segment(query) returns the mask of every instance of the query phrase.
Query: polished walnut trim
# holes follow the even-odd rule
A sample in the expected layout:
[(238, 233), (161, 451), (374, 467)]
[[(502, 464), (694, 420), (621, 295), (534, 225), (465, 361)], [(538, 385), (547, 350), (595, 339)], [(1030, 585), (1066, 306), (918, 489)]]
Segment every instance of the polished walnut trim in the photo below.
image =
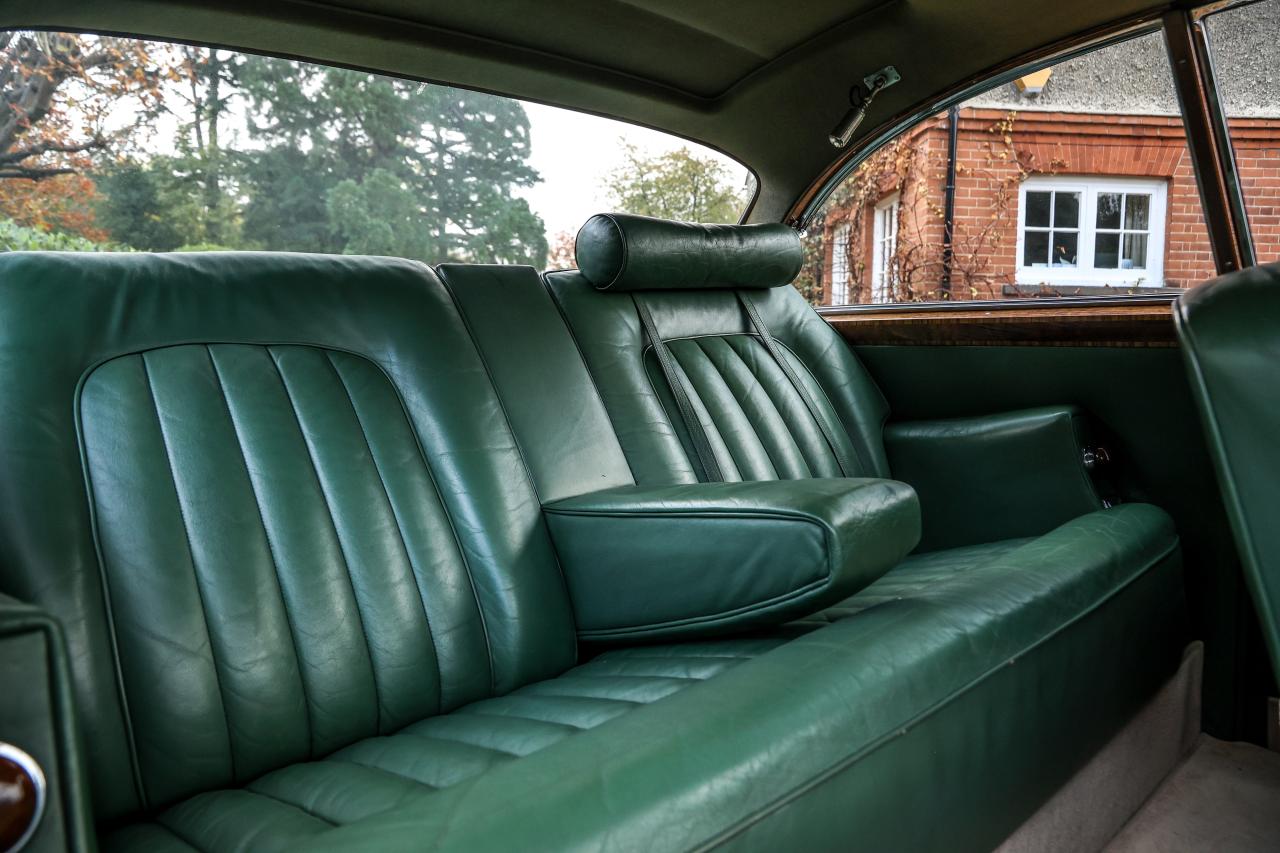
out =
[(956, 345), (1127, 346), (1154, 347), (1177, 346), (1171, 308), (1167, 301), (1147, 304), (1103, 306), (1027, 306), (969, 309), (947, 306), (948, 311), (907, 306), (897, 309), (823, 311), (824, 318), (851, 344)]
[(34, 834), (44, 813), (47, 787), (43, 770), (33, 757), (19, 747), (0, 741), (0, 851), (7, 853), (16, 853), (24, 847)]

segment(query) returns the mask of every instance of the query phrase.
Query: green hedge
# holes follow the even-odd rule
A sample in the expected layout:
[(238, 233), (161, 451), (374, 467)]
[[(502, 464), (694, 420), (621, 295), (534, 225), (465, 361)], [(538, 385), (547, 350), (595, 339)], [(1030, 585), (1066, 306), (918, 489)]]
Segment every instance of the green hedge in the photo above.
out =
[(80, 236), (50, 232), (21, 226), (8, 219), (0, 219), (0, 251), (6, 252), (15, 251), (53, 250), (62, 251), (102, 251), (117, 250), (124, 247), (107, 244), (100, 244)]

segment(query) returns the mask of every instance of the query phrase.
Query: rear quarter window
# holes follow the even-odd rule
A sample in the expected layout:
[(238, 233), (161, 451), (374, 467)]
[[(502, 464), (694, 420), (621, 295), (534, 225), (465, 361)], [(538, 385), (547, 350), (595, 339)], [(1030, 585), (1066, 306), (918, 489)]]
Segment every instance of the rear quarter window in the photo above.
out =
[[(813, 304), (829, 306), (1175, 293), (1214, 276), (1215, 268), (1162, 34), (1153, 32), (1082, 54), (991, 89), (926, 118), (862, 160), (828, 198), (807, 226), (805, 268), (797, 285)], [(1271, 47), (1272, 59), (1280, 62), (1280, 48)]]

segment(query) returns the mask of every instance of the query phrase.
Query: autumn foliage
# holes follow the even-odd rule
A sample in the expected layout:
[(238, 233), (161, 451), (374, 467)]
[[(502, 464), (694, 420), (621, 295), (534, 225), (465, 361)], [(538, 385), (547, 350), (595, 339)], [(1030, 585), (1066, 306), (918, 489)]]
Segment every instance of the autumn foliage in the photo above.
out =
[[(0, 96), (5, 110), (0, 115), (0, 215), (26, 227), (74, 234), (95, 240), (105, 239), (105, 233), (95, 225), (93, 207), (97, 187), (87, 173), (103, 160), (130, 150), (160, 106), (163, 80), (177, 77), (175, 65), (149, 56), (146, 43), (137, 40), (58, 33), (0, 31)], [(126, 100), (132, 108), (119, 109)]]

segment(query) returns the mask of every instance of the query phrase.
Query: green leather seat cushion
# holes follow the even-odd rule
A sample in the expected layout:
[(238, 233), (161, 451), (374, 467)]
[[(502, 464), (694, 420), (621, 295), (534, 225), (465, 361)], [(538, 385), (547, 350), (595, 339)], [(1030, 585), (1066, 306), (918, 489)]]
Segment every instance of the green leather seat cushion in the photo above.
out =
[(920, 550), (934, 550), (1024, 536), (1037, 535), (1075, 517), (1100, 509), (1103, 504), (1083, 462), (1089, 419), (1080, 407), (1066, 405), (1034, 408), (977, 417), (889, 423), (885, 430), (886, 451), (895, 477), (911, 484), (920, 499), (923, 527)]
[(532, 684), (507, 695), (474, 703), (447, 715), (430, 717), (387, 736), (367, 738), (317, 761), (295, 764), (266, 774), (241, 789), (227, 789), (197, 795), (147, 821), (124, 827), (104, 838), (104, 850), (166, 850), (279, 849), (332, 827), (380, 813), (425, 793), (463, 782), (491, 769), (559, 743), (566, 738), (713, 677), (786, 641), (782, 636), (612, 651), (555, 678)]
[[(238, 789), (202, 794), (106, 838), (105, 849), (507, 850), (516, 838), (523, 849), (731, 846), (840, 846), (855, 838), (869, 849), (974, 849), (991, 846), (1028, 814), (1176, 668), (1182, 638), (1181, 593), (1175, 536), (1167, 516), (1150, 506), (1128, 505), (1079, 518), (1045, 536), (912, 557), (824, 619), (808, 620), (762, 637), (612, 650), (564, 674), (346, 748), (322, 761), (285, 767)], [(926, 802), (932, 810), (927, 821), (915, 819)]]
[(915, 547), (920, 535), (920, 515), (915, 493), (907, 485), (892, 480), (834, 478), (804, 480), (618, 487), (545, 504), (544, 511), (566, 578), (580, 638), (615, 641), (720, 634), (778, 623), (848, 597), (892, 568)]

